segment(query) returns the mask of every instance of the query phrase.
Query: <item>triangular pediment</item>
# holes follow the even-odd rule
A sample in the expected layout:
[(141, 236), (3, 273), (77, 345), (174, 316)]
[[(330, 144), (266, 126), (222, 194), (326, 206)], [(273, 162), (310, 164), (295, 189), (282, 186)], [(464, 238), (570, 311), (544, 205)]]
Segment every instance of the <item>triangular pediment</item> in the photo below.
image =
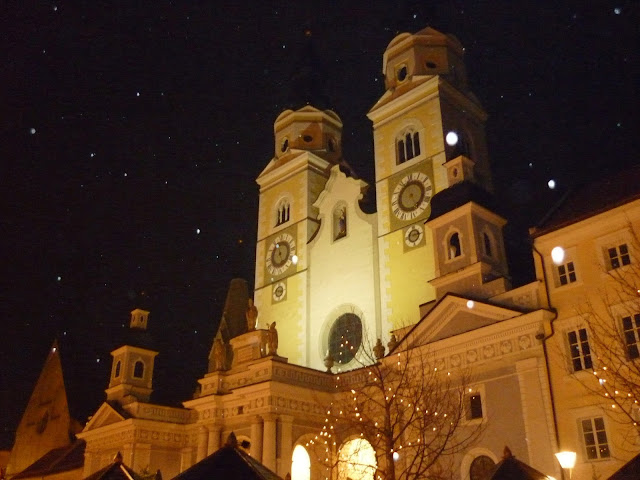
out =
[(105, 402), (100, 407), (96, 413), (92, 417), (83, 430), (83, 432), (87, 432), (99, 428), (126, 420), (126, 417), (107, 402)]
[(512, 318), (522, 315), (522, 312), (454, 295), (448, 294), (437, 303), (415, 326), (400, 343), (406, 343), (407, 349), (449, 338)]

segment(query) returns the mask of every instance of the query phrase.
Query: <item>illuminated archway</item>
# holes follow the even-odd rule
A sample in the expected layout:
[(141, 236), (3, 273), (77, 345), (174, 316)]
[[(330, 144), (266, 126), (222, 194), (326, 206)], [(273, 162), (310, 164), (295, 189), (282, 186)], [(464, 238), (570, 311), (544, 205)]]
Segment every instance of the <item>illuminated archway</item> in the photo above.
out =
[(367, 440), (360, 438), (355, 438), (344, 443), (340, 449), (338, 457), (339, 461), (338, 470), (338, 480), (373, 480), (377, 467), (376, 457), (374, 449)]
[(291, 480), (310, 480), (310, 470), (311, 464), (309, 455), (306, 449), (302, 445), (298, 445), (293, 449), (291, 471)]

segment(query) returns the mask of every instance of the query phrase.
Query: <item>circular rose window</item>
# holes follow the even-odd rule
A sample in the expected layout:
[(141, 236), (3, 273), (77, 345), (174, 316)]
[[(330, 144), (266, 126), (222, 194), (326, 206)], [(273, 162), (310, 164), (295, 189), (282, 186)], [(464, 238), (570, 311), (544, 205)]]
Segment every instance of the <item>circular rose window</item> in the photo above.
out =
[(362, 323), (360, 318), (354, 313), (345, 313), (338, 318), (331, 327), (329, 335), (329, 352), (336, 363), (341, 364), (346, 364), (352, 360), (360, 347), (362, 342)]

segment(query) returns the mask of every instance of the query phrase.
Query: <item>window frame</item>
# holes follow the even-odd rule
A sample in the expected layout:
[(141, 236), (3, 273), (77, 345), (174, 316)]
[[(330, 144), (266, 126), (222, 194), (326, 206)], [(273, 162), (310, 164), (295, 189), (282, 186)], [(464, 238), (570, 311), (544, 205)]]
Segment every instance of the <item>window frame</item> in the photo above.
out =
[[(577, 373), (583, 371), (587, 372), (593, 369), (593, 352), (589, 340), (589, 333), (586, 327), (582, 326), (576, 326), (573, 328), (565, 330), (565, 340), (567, 344), (568, 358), (571, 373)], [(577, 351), (578, 355), (574, 357), (573, 350), (574, 344)], [(572, 342), (571, 338), (571, 334), (575, 334), (575, 342)], [(576, 368), (576, 361), (579, 361), (580, 368)], [(584, 352), (585, 343), (589, 353)], [(584, 332), (585, 339), (582, 338), (581, 332)]]
[[(628, 360), (635, 360), (640, 358), (640, 312), (636, 312), (621, 316), (620, 321), (621, 334), (624, 341), (625, 353)], [(627, 318), (630, 323), (630, 328), (625, 328), (625, 321)], [(633, 335), (634, 339), (633, 343), (629, 343), (629, 334)], [(635, 350), (634, 354), (631, 353), (630, 346)]]
[[(465, 253), (463, 246), (462, 238), (463, 236), (461, 231), (455, 228), (453, 228), (447, 232), (444, 238), (445, 258), (446, 263), (454, 262), (464, 257)], [(451, 256), (451, 239), (457, 235), (458, 240), (459, 254), (455, 256)]]
[(398, 131), (394, 139), (394, 145), (396, 166), (402, 165), (408, 162), (421, 157), (423, 154), (423, 147), (421, 144), (421, 140), (425, 137), (421, 134), (421, 130), (418, 126), (411, 124)]
[[(630, 249), (627, 243), (614, 242), (616, 243), (605, 247), (604, 246), (605, 264), (607, 271), (617, 270), (631, 264), (631, 254)], [(623, 247), (625, 251), (624, 254), (622, 251)], [(613, 250), (614, 255), (611, 254)]]
[[(465, 393), (464, 400), (464, 412), (463, 423), (469, 425), (479, 424), (488, 421), (488, 413), (487, 409), (485, 388), (484, 383), (480, 385), (476, 385), (469, 387)], [(471, 415), (471, 403), (472, 397), (479, 397), (482, 416), (474, 418)]]
[[(134, 362), (133, 366), (132, 377), (135, 379), (144, 379), (145, 377), (146, 366), (145, 363), (142, 359), (138, 359)], [(136, 368), (139, 366), (137, 365), (141, 365), (142, 371), (141, 370), (141, 375), (137, 375), (136, 372)]]
[[(281, 226), (287, 223), (291, 220), (291, 212), (292, 202), (289, 195), (287, 195), (282, 197), (276, 202), (275, 207), (274, 215), (275, 219), (274, 228), (281, 227)], [(284, 216), (281, 216), (281, 209), (287, 209), (283, 211)], [(281, 218), (286, 215), (285, 219)]]
[[(578, 427), (580, 434), (580, 441), (585, 461), (590, 462), (607, 460), (613, 457), (611, 450), (609, 436), (607, 433), (606, 419), (604, 414), (598, 414), (593, 416), (578, 418)], [(589, 422), (590, 430), (585, 432), (585, 422)], [(588, 434), (593, 437), (593, 444), (588, 443), (589, 441), (587, 437)], [(606, 448), (606, 455), (604, 456), (601, 454), (602, 446)], [(595, 457), (591, 456), (590, 451), (594, 447)], [(601, 428), (596, 424), (601, 422)], [(604, 442), (602, 442), (602, 434), (604, 437)]]

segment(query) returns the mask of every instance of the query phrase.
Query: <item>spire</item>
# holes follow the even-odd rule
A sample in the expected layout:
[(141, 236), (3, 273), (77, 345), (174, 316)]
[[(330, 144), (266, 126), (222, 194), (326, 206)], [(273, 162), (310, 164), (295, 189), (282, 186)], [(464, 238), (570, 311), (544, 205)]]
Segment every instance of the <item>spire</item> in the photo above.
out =
[(22, 471), (52, 449), (67, 446), (71, 443), (71, 432), (72, 424), (68, 404), (60, 356), (60, 352), (57, 339), (52, 345), (16, 432), (16, 436), (7, 467), (7, 474), (12, 475)]

